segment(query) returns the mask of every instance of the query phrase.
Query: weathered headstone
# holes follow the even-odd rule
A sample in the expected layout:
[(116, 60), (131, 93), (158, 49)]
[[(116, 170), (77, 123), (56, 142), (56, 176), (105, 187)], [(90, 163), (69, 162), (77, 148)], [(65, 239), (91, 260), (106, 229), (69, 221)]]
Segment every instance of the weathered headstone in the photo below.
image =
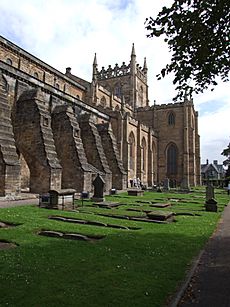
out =
[(187, 178), (185, 176), (182, 180), (180, 187), (182, 191), (187, 192), (191, 191), (190, 190), (190, 186)]
[(165, 178), (163, 184), (163, 190), (168, 191), (170, 190), (169, 179), (167, 178)]
[(209, 199), (214, 199), (214, 187), (212, 185), (208, 185), (206, 188), (206, 201), (211, 200)]
[(93, 201), (96, 202), (103, 202), (104, 200), (104, 188), (105, 182), (102, 177), (98, 174), (97, 175), (94, 181), (93, 182), (94, 190), (94, 194), (92, 198)]
[(214, 187), (212, 185), (208, 185), (206, 188), (206, 200), (205, 205), (206, 211), (213, 212), (217, 212), (217, 203), (214, 196)]

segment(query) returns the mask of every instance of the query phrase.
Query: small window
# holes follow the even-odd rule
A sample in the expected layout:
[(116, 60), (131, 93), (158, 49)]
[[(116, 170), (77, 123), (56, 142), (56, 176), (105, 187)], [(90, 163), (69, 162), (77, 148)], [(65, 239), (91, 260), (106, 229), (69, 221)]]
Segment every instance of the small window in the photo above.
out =
[(43, 117), (43, 126), (48, 127), (49, 125), (49, 119), (47, 117)]
[(79, 138), (80, 136), (80, 130), (76, 128), (75, 130), (74, 128), (73, 135), (75, 138)]
[(168, 125), (173, 126), (175, 125), (175, 116), (173, 112), (169, 112), (171, 113), (168, 115)]
[(34, 72), (34, 76), (37, 80), (39, 77), (39, 76), (37, 72)]
[(106, 98), (103, 96), (100, 101), (100, 105), (103, 107), (106, 107)]
[(13, 64), (11, 59), (9, 58), (7, 58), (6, 61), (7, 64), (12, 66), (12, 64)]

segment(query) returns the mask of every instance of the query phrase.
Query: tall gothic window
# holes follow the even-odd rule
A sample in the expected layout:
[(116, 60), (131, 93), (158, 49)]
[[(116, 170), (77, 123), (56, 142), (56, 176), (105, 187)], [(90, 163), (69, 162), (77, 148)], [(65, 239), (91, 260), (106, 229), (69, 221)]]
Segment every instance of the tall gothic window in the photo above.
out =
[(145, 171), (146, 171), (147, 154), (147, 149), (146, 151), (147, 146), (146, 145), (146, 141), (144, 137), (143, 136), (142, 143), (142, 170)]
[(135, 138), (133, 132), (131, 132), (129, 136), (129, 168), (132, 170), (134, 170), (135, 166)]
[(143, 92), (143, 88), (144, 87), (140, 86), (138, 95), (139, 97), (140, 106), (143, 106), (143, 100), (144, 96)]
[(175, 125), (175, 116), (173, 112), (170, 112), (168, 116), (168, 125), (173, 126)]
[(167, 174), (170, 175), (176, 175), (177, 173), (177, 149), (176, 145), (172, 144), (168, 147), (167, 152)]

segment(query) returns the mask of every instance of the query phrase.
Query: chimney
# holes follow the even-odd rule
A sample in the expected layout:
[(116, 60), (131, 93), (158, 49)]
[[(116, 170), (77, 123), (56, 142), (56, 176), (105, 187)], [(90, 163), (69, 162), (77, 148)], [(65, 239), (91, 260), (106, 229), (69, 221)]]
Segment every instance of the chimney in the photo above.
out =
[(209, 160), (207, 158), (206, 160), (206, 164), (208, 165), (209, 164)]
[(64, 74), (68, 75), (66, 74), (71, 74), (71, 67), (67, 67), (66, 69), (66, 73)]

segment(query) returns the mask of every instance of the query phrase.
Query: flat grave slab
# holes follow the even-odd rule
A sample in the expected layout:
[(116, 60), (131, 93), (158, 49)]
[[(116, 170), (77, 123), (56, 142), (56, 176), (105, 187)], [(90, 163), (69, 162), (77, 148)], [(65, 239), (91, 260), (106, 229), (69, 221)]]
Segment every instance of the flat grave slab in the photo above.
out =
[(107, 209), (115, 208), (119, 206), (124, 205), (118, 202), (107, 202), (103, 201), (105, 202), (99, 202), (93, 203), (93, 206), (97, 206), (101, 208), (109, 208)]
[(150, 211), (152, 212), (148, 212), (147, 215), (149, 219), (157, 220), (162, 221), (166, 221), (173, 218), (174, 214), (173, 212), (169, 212), (155, 211)]
[(168, 223), (173, 221), (174, 220), (173, 215), (167, 218), (155, 215), (155, 218), (145, 217), (130, 216), (126, 215), (117, 215), (100, 213), (99, 215), (108, 217), (113, 218), (120, 219), (124, 219), (128, 220), (135, 221), (158, 223)]
[(98, 240), (102, 239), (106, 236), (98, 235), (86, 235), (78, 233), (66, 233), (49, 230), (43, 230), (38, 233), (38, 234), (42, 236), (52, 237), (57, 238), (75, 240), (87, 241)]
[(0, 250), (3, 250), (17, 247), (17, 245), (13, 243), (6, 241), (1, 241), (0, 239)]
[(152, 207), (161, 208), (165, 208), (171, 206), (171, 204), (169, 203), (153, 203), (149, 206)]
[[(136, 227), (131, 227), (120, 225), (113, 224), (100, 222), (96, 221), (92, 221), (80, 219), (71, 218), (60, 216), (50, 216), (49, 219), (65, 222), (80, 224), (90, 225), (97, 226), (113, 228), (119, 229), (130, 230), (136, 230), (141, 229)], [(58, 235), (59, 237), (59, 234)]]
[(130, 190), (132, 189), (128, 190), (128, 195), (131, 196), (143, 196), (144, 195), (144, 191), (143, 190), (135, 189)]

